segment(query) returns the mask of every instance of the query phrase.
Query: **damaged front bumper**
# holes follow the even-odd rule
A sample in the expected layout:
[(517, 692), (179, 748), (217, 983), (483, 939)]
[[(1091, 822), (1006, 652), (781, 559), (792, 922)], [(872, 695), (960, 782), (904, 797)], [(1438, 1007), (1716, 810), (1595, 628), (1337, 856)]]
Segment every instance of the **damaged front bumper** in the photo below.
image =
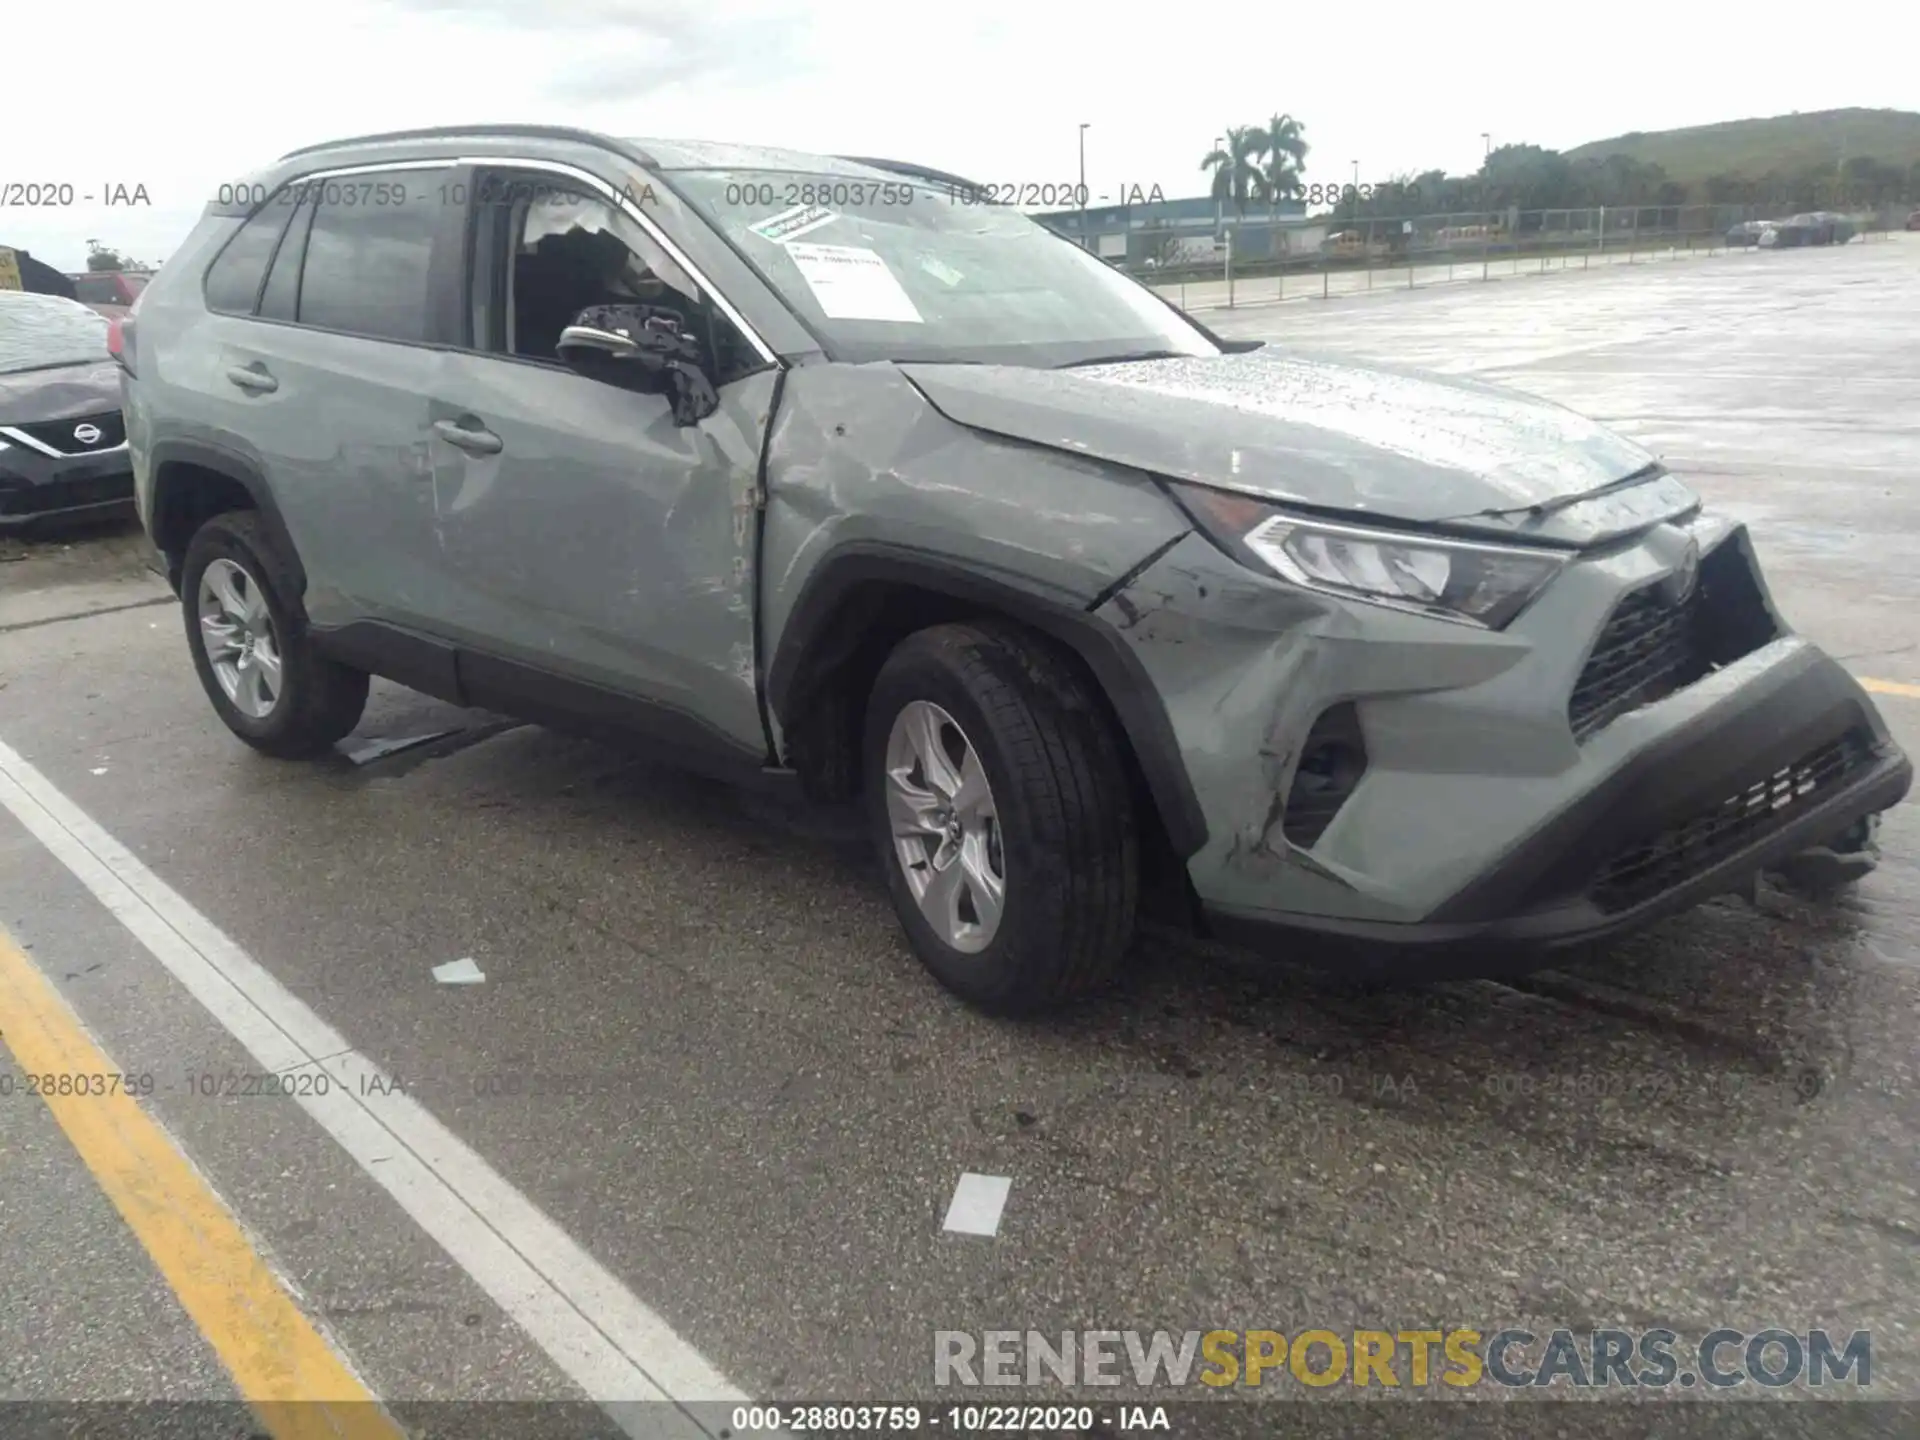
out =
[[(1208, 927), (1217, 937), (1292, 960), (1327, 963), (1353, 975), (1489, 974), (1543, 963), (1560, 951), (1622, 935), (1775, 870), (1807, 889), (1835, 884), (1872, 866), (1870, 818), (1907, 795), (1913, 771), (1867, 695), (1841, 666), (1778, 622), (1741, 527), (1713, 519), (1686, 528), (1701, 549), (1704, 604), (1719, 607), (1721, 657), (1665, 692), (1595, 713), (1589, 703), (1603, 624), (1651, 592), (1673, 570), (1673, 536), (1654, 537), (1579, 561), (1508, 630), (1496, 634), (1299, 591), (1243, 570), (1196, 536), (1174, 548), (1101, 611), (1132, 646), (1166, 702), (1209, 832), (1187, 869)], [(1301, 773), (1327, 736), (1354, 758), (1327, 814)]]
[[(1763, 679), (1671, 731), (1510, 851), (1423, 921), (1409, 924), (1285, 914), (1246, 906), (1209, 905), (1204, 912), (1219, 937), (1304, 959), (1322, 958), (1387, 974), (1412, 960), (1453, 973), (1482, 973), (1546, 959), (1559, 951), (1620, 936), (1719, 894), (1739, 891), (1763, 870), (1804, 868), (1825, 852), (1829, 871), (1856, 863), (1858, 847), (1844, 857), (1828, 843), (1906, 796), (1912, 781), (1912, 764), (1893, 742), (1875, 730), (1858, 686), (1834, 661), (1804, 645)], [(1303, 931), (1321, 944), (1311, 956), (1299, 945)]]

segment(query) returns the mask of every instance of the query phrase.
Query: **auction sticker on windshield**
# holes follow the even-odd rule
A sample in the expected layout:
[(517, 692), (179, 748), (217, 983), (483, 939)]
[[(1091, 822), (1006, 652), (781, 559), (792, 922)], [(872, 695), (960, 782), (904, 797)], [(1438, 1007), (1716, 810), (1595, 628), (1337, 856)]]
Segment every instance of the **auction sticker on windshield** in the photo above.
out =
[(859, 247), (788, 243), (785, 248), (828, 319), (891, 321), (909, 323), (924, 323), (909, 296), (877, 251)]
[(818, 205), (801, 205), (779, 213), (758, 222), (749, 227), (752, 232), (764, 239), (775, 242), (791, 241), (837, 219), (836, 213)]
[(924, 255), (919, 258), (920, 268), (949, 287), (957, 286), (965, 278), (962, 273), (947, 265), (936, 256)]

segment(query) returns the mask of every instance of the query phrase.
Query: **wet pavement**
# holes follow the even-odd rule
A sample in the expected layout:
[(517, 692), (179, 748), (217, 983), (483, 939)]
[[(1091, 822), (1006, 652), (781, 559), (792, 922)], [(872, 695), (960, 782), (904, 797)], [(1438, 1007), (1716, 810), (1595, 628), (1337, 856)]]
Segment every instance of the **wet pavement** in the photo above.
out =
[[(456, 730), (432, 745), (358, 763), (284, 765), (253, 755), (218, 726), (188, 664), (178, 616), (121, 532), (22, 546), (0, 565), (0, 740), (495, 1170), (748, 1395), (868, 1401), (930, 1396), (936, 1330), (1590, 1328), (1872, 1331), (1874, 1394), (1920, 1400), (1920, 1079), (1920, 826), (1912, 802), (1886, 817), (1883, 867), (1838, 905), (1721, 900), (1603, 953), (1521, 980), (1359, 994), (1156, 934), (1112, 996), (1044, 1025), (985, 1020), (941, 993), (906, 952), (855, 825), (651, 767), (627, 755), (443, 706), (380, 682), (356, 744)], [(1903, 745), (1920, 751), (1920, 491), (1920, 235), (1884, 243), (1426, 289), (1207, 316), (1221, 332), (1477, 374), (1575, 405), (1650, 445), (1719, 507), (1749, 520), (1784, 612), (1866, 678)], [(580, 1386), (370, 1173), (289, 1097), (206, 1094), (193, 1077), (249, 1068), (234, 1039), (13, 814), (0, 808), (0, 918), (123, 1069), (158, 1077), (150, 1105), (378, 1394), (390, 1400), (576, 1397)], [(194, 1350), (84, 1194), (34, 1100), (0, 1095), (5, 1303), (46, 1317), (37, 1334), (0, 1318), (0, 1392), (222, 1396), (217, 1371), (149, 1390), (142, 1359), (86, 1379), (71, 1363), (88, 1327), (125, 1315), (150, 1355)], [(997, 1235), (949, 1234), (941, 1220), (963, 1172), (1012, 1180)], [(1754, 1433), (1914, 1434), (1914, 1408), (1856, 1403)], [(1544, 1434), (1533, 1412), (1494, 1406), (1474, 1433)], [(432, 967), (470, 957), (482, 984), (437, 984)], [(1060, 1400), (1059, 1391), (941, 1394), (941, 1401)], [(1393, 1407), (1411, 1435), (1435, 1418)]]

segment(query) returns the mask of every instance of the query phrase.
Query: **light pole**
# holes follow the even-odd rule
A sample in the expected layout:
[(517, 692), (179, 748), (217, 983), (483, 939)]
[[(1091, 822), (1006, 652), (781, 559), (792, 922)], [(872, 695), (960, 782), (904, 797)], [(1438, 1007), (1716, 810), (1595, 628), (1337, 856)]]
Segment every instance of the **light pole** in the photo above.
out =
[[(1483, 204), (1490, 204), (1490, 170), (1491, 132), (1482, 132), (1484, 146), (1482, 174), (1482, 194)], [(1488, 278), (1492, 218), (1490, 210), (1482, 214), (1483, 258), (1483, 280)]]
[(1088, 243), (1087, 228), (1087, 193), (1085, 177), (1085, 133), (1089, 127), (1089, 122), (1080, 122), (1079, 127), (1079, 182), (1078, 197), (1080, 209), (1079, 228), (1083, 248), (1091, 249)]

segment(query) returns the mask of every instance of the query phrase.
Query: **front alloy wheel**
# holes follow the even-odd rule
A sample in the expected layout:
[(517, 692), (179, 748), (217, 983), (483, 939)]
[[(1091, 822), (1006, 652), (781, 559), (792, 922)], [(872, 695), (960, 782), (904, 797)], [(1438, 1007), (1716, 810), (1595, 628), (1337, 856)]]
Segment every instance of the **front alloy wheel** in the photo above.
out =
[(1133, 936), (1138, 884), (1138, 841), (1130, 786), (1117, 736), (1089, 678), (1057, 642), (997, 616), (933, 626), (904, 637), (881, 666), (869, 692), (861, 741), (862, 791), (873, 841), (895, 912), (914, 955), (950, 990), (985, 1010), (1006, 1014), (1035, 1013), (1096, 989), (1110, 976)]
[(212, 560), (203, 571), (198, 588), (198, 614), (207, 660), (220, 686), (237, 710), (252, 720), (265, 720), (278, 704), (284, 678), (279, 640), (258, 582), (234, 560), (222, 557)]
[(931, 702), (916, 699), (902, 708), (891, 726), (885, 759), (888, 808), (896, 858), (923, 917), (941, 939), (961, 953), (977, 954), (992, 942), (1003, 916), (1007, 883), (1005, 850), (993, 794), (978, 752), (951, 714)]

